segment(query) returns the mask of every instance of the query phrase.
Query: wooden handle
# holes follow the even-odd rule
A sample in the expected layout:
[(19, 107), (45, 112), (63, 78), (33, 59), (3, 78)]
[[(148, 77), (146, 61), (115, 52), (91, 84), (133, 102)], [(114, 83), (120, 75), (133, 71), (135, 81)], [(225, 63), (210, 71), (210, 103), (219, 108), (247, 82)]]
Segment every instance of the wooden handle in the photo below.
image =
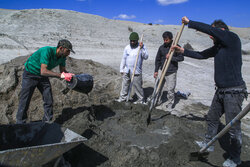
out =
[(199, 151), (201, 153), (205, 152), (209, 146), (213, 144), (216, 140), (223, 136), (224, 134), (228, 132), (230, 128), (234, 125), (235, 122), (242, 119), (250, 110), (250, 102), (234, 119), (230, 122), (212, 139), (208, 142), (206, 146)]

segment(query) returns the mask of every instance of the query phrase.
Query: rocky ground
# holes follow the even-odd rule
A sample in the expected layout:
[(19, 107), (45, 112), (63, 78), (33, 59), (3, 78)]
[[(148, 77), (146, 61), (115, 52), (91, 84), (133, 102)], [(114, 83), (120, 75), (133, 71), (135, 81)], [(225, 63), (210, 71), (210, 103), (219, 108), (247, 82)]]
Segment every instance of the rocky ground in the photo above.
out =
[[(146, 120), (149, 106), (145, 106), (113, 102), (118, 97), (121, 86), (121, 77), (118, 70), (123, 49), (128, 43), (128, 37), (131, 31), (136, 31), (140, 34), (144, 33), (144, 41), (149, 53), (149, 60), (144, 62), (143, 68), (144, 90), (147, 97), (153, 92), (153, 82), (154, 58), (158, 48), (162, 44), (161, 35), (166, 29), (175, 33), (179, 30), (179, 26), (169, 25), (147, 25), (139, 23), (111, 20), (97, 16), (72, 11), (43, 9), (35, 10), (8, 10), (0, 9), (0, 15), (0, 64), (0, 90), (0, 124), (14, 123), (18, 105), (18, 98), (21, 86), (21, 77), (27, 56), (20, 56), (30, 54), (40, 47), (49, 45), (54, 47), (60, 38), (67, 38), (72, 42), (76, 54), (67, 60), (67, 69), (75, 74), (86, 73), (91, 74), (94, 78), (94, 88), (88, 96), (72, 90), (65, 95), (61, 92), (65, 87), (64, 81), (55, 78), (51, 78), (54, 101), (54, 121), (88, 138), (87, 142), (71, 150), (63, 156), (74, 166), (161, 166), (200, 167), (221, 166), (226, 156), (216, 141), (216, 151), (210, 154), (208, 161), (188, 161), (189, 153), (198, 150), (193, 141), (202, 139), (205, 131), (205, 117), (214, 94), (213, 69), (213, 59), (199, 61), (187, 58), (184, 62), (180, 63), (176, 90), (192, 92), (187, 100), (176, 96), (176, 105), (171, 113), (160, 110), (154, 110), (152, 114), (152, 123), (147, 127)], [(250, 77), (249, 73), (250, 61), (249, 48), (250, 40), (250, 29), (232, 28), (232, 30), (240, 35), (243, 51), (243, 76), (249, 90), (250, 88)], [(185, 28), (180, 42), (182, 46), (188, 43), (196, 50), (201, 50), (211, 45), (209, 38), (204, 34)], [(242, 166), (250, 166), (249, 158), (250, 146), (250, 118), (249, 113), (242, 121), (243, 133)], [(42, 120), (43, 114), (42, 97), (37, 89), (32, 98), (28, 116), (30, 121)], [(249, 101), (244, 101), (243, 107), (247, 105)]]

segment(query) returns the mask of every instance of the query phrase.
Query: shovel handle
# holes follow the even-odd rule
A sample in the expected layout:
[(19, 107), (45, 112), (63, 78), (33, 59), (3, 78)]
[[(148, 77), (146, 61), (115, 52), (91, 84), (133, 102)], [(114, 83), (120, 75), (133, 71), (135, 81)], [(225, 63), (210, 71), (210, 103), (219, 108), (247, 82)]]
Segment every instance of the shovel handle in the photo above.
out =
[(216, 140), (223, 136), (224, 134), (228, 132), (230, 128), (234, 125), (235, 122), (242, 119), (250, 110), (250, 102), (237, 116), (222, 129), (219, 133), (208, 142), (206, 146), (199, 151), (201, 153), (205, 152), (209, 146), (213, 144)]

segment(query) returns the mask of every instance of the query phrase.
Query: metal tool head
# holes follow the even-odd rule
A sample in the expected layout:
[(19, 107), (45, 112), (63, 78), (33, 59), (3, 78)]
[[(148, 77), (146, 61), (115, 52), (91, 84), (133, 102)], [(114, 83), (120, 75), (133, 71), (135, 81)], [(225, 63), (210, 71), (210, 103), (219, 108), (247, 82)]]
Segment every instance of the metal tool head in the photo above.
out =
[(149, 113), (147, 120), (147, 126), (150, 124), (151, 120), (151, 114)]
[(147, 127), (150, 123), (151, 121), (151, 113), (155, 105), (157, 96), (154, 91), (152, 98), (148, 104), (149, 104), (149, 113), (147, 119)]
[(209, 153), (210, 152), (206, 152), (200, 153), (202, 152), (194, 152), (190, 153), (189, 157), (189, 161), (207, 161)]

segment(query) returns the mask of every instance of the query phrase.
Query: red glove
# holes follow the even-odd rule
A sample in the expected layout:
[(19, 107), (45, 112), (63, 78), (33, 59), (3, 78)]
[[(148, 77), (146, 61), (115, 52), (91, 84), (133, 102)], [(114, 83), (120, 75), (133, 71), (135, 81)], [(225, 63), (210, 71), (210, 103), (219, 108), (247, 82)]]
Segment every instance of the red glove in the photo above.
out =
[(61, 78), (63, 78), (67, 81), (69, 81), (73, 78), (71, 77), (75, 74), (62, 72), (61, 74)]

